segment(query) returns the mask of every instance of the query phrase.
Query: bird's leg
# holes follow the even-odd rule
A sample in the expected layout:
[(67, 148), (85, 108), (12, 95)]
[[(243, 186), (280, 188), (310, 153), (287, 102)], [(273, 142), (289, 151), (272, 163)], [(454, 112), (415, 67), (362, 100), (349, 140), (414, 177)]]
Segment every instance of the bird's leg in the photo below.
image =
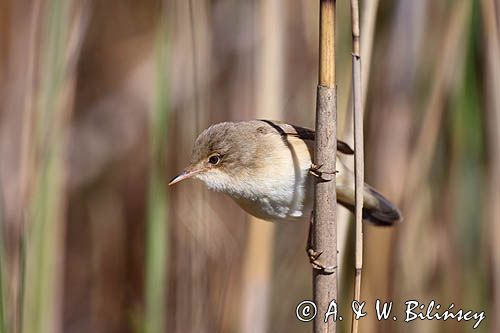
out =
[(323, 165), (319, 165), (319, 166), (313, 163), (312, 163), (309, 169), (309, 173), (320, 180), (321, 181), (329, 181), (333, 179), (333, 177), (338, 171), (331, 172), (327, 171), (322, 171), (321, 169)]
[(323, 252), (319, 252), (314, 249), (312, 236), (314, 228), (314, 212), (312, 212), (309, 222), (309, 228), (306, 252), (308, 254), (309, 258), (311, 264), (314, 269), (320, 271), (324, 274), (328, 275), (334, 273), (336, 267), (332, 266), (327, 266), (322, 263), (319, 258)]

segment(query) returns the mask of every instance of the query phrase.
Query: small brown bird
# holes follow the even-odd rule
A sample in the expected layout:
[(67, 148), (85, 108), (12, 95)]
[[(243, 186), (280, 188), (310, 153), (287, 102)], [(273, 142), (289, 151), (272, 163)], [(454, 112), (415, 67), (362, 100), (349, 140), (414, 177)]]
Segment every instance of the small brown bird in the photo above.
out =
[[(262, 120), (226, 122), (213, 125), (201, 133), (195, 141), (189, 165), (168, 184), (172, 185), (187, 178), (195, 178), (204, 182), (208, 188), (228, 195), (249, 214), (268, 221), (279, 222), (297, 220), (309, 216), (313, 207), (314, 177), (311, 173), (312, 159), (314, 148), (314, 131), (304, 128), (274, 121)], [(376, 225), (389, 226), (400, 220), (402, 216), (396, 206), (369, 185), (364, 186), (364, 199), (363, 218)], [(353, 211), (355, 204), (354, 187), (355, 182), (354, 175), (338, 158), (336, 182), (337, 200), (340, 204)], [(352, 155), (354, 151), (345, 143), (338, 140), (337, 153)]]

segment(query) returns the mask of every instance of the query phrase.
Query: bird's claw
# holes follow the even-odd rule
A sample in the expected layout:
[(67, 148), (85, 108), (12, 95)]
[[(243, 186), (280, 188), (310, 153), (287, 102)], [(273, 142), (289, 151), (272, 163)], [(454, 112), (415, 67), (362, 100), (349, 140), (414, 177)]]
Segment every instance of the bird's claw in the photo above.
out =
[(309, 258), (309, 260), (313, 268), (322, 274), (329, 275), (334, 273), (337, 266), (328, 266), (322, 263), (319, 259), (323, 252), (319, 250), (319, 252), (314, 249), (313, 240), (314, 217), (314, 213), (312, 211), (309, 223), (309, 229), (306, 250), (306, 252)]
[(334, 175), (339, 172), (337, 170), (333, 172), (324, 171), (320, 170), (323, 166), (323, 164), (319, 165), (319, 166), (313, 163), (312, 163), (309, 169), (309, 173), (315, 177), (322, 181), (328, 181), (332, 180)]
[(309, 258), (311, 264), (314, 269), (320, 271), (322, 274), (329, 275), (334, 273), (337, 266), (327, 266), (322, 263), (319, 259), (323, 252), (318, 252), (311, 248), (308, 248), (307, 251)]

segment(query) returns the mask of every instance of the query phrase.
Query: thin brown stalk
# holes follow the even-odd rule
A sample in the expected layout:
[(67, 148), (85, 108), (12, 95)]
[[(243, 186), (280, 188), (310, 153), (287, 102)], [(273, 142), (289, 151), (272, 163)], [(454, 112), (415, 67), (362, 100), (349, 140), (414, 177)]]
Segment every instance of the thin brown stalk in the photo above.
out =
[[(193, 87), (192, 94), (187, 105), (191, 111), (187, 115), (192, 121), (194, 133), (200, 133), (203, 127), (207, 124), (209, 111), (207, 110), (208, 98), (204, 85), (210, 75), (211, 64), (210, 59), (209, 41), (210, 26), (207, 20), (207, 1), (198, 1), (188, 0), (186, 9), (189, 21), (189, 42), (191, 75), (191, 81), (187, 83)], [(192, 307), (199, 302), (200, 296), (208, 298), (209, 293), (205, 286), (208, 284), (208, 278), (209, 267), (206, 255), (198, 255), (199, 249), (195, 247), (195, 243), (187, 241), (189, 245), (187, 250), (191, 259), (186, 267), (190, 272), (190, 278), (184, 286), (185, 290), (177, 295), (181, 297), (180, 302), (183, 306), (181, 320), (188, 319), (188, 323), (183, 323), (180, 330), (197, 332), (206, 331), (216, 331), (215, 324), (209, 321), (209, 311), (203, 307)], [(203, 243), (208, 245), (210, 232), (201, 217), (207, 217), (209, 197), (205, 191), (196, 191), (192, 199), (200, 203), (194, 212), (193, 227), (192, 229)], [(206, 271), (204, 275), (195, 274), (196, 270)], [(187, 290), (189, 297), (183, 299)], [(181, 6), (182, 1), (177, 1), (177, 5)]]
[[(355, 143), (355, 216), (356, 220), (355, 247), (355, 264), (354, 287), (354, 300), (360, 301), (363, 258), (363, 240), (362, 217), (364, 182), (364, 159), (363, 136), (363, 114), (361, 84), (360, 38), (359, 17), (359, 5), (358, 0), (351, 0), (352, 45), (353, 43), (352, 64), (352, 72), (353, 78), (352, 82), (353, 100), (354, 141)], [(358, 322), (353, 315), (352, 320), (351, 332), (358, 332)]]
[[(261, 42), (261, 46), (256, 56), (257, 77), (256, 94), (256, 118), (263, 119), (283, 119), (283, 91), (284, 71), (283, 52), (284, 22), (283, 0), (260, 0), (259, 5), (260, 9), (256, 26), (260, 28), (257, 34)], [(251, 217), (248, 241), (246, 248), (244, 272), (244, 284), (242, 302), (242, 317), (240, 333), (263, 333), (269, 331), (269, 302), (272, 289), (272, 263), (273, 259), (275, 224), (264, 222), (255, 217)]]
[[(360, 36), (362, 35), (364, 39), (359, 38), (360, 51), (359, 52), (360, 56), (363, 61), (361, 65), (361, 71), (363, 75), (361, 79), (361, 83), (362, 101), (366, 100), (366, 95), (367, 95), (370, 72), (371, 60), (373, 48), (373, 41), (375, 33), (376, 17), (378, 9), (379, 0), (373, 0), (365, 2), (361, 12), (362, 20), (361, 18)], [(353, 136), (353, 124), (351, 116), (349, 112), (346, 112), (344, 125), (339, 133), (339, 137), (340, 137), (349, 142)], [(349, 102), (349, 110), (351, 109), (352, 99)], [(363, 114), (365, 110), (363, 106)]]
[(362, 94), (362, 101), (366, 100), (367, 93), (368, 89), (367, 90), (369, 79), (372, 51), (375, 32), (375, 26), (378, 8), (379, 4), (379, 0), (365, 1), (364, 7), (362, 11), (362, 23), (361, 32), (363, 39), (361, 42), (361, 48), (360, 52), (361, 58), (363, 62), (361, 66), (361, 72), (363, 73), (361, 90)]
[[(318, 313), (326, 313), (331, 300), (337, 300), (337, 233), (336, 210), (336, 181), (335, 177), (336, 163), (336, 124), (337, 108), (335, 74), (335, 20), (336, 0), (320, 0), (320, 46), (319, 69), (319, 81), (317, 93), (316, 123), (315, 164), (326, 178), (321, 181), (317, 181), (315, 185), (313, 241), (315, 249), (318, 253), (322, 253), (321, 260), (325, 265), (334, 267), (332, 274), (325, 274), (320, 270), (313, 270), (313, 297), (318, 309)], [(336, 324), (330, 316), (325, 324), (323, 315), (319, 315), (314, 319), (313, 328), (314, 333), (336, 332)]]
[[(373, 44), (373, 39), (375, 34), (376, 16), (378, 10), (379, 0), (366, 1), (361, 9), (360, 36), (363, 36), (363, 39), (359, 38), (360, 48), (359, 54), (363, 60), (361, 64), (361, 73), (363, 73), (361, 80), (361, 101), (365, 101), (367, 95)], [(349, 231), (351, 227), (356, 227), (350, 223), (351, 214), (347, 209), (339, 210), (338, 219), (338, 245), (340, 253), (344, 253), (347, 246)], [(345, 119), (344, 124), (341, 128), (338, 135), (343, 140), (349, 143), (353, 143), (354, 139), (353, 116), (350, 111), (353, 100), (350, 98), (348, 110), (345, 113)], [(346, 276), (342, 273), (343, 262), (347, 256), (343, 255), (339, 257), (339, 285), (344, 286), (342, 278)], [(354, 166), (351, 159), (347, 159), (343, 161), (352, 170)], [(362, 109), (363, 115), (365, 111), (363, 103), (361, 103)]]

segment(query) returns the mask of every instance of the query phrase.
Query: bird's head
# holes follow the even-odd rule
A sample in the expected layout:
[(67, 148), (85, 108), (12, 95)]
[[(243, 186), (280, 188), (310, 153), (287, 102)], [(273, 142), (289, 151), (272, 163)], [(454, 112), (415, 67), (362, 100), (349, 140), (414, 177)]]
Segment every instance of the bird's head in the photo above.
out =
[(248, 174), (251, 169), (255, 166), (256, 160), (255, 154), (257, 150), (257, 145), (254, 138), (251, 137), (251, 131), (247, 130), (242, 123), (223, 122), (212, 126), (205, 130), (199, 135), (194, 144), (189, 165), (178, 175), (172, 179), (169, 186), (189, 178), (194, 178), (202, 180), (209, 188), (220, 191), (226, 191), (229, 187), (233, 187), (240, 177)]

